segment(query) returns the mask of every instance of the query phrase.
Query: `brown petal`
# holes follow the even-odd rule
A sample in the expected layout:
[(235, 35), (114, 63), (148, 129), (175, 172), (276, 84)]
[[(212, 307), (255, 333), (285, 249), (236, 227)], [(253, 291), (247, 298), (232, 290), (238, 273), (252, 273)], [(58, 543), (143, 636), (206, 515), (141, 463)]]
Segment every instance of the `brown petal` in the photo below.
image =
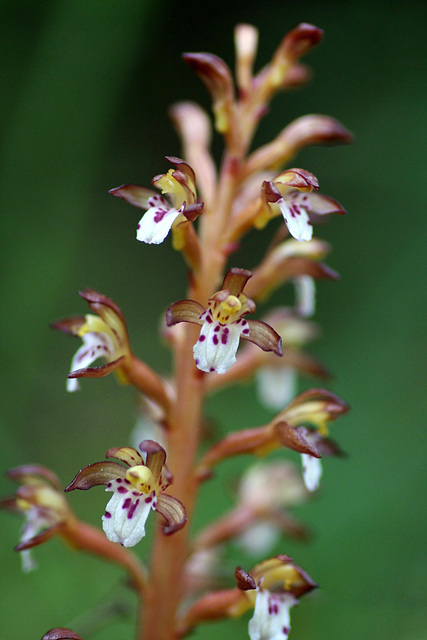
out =
[(283, 420), (275, 425), (275, 430), (279, 440), (283, 446), (284, 446), (298, 452), (311, 455), (317, 458), (322, 458), (315, 446), (307, 441), (305, 437), (306, 431), (305, 427), (293, 427)]
[(79, 291), (79, 295), (88, 302), (92, 310), (96, 312), (108, 325), (110, 324), (105, 317), (104, 307), (113, 311), (119, 318), (121, 322), (125, 325), (125, 318), (119, 306), (111, 299), (95, 290), (87, 288), (82, 291)]
[(94, 463), (85, 467), (78, 473), (70, 484), (66, 487), (64, 491), (67, 492), (77, 489), (86, 490), (98, 485), (105, 485), (118, 478), (124, 478), (126, 475), (126, 468), (120, 464), (106, 461), (108, 462), (102, 462)]
[(235, 267), (233, 267), (227, 271), (222, 284), (221, 290), (228, 290), (230, 295), (237, 296), (241, 293), (245, 286), (247, 282), (252, 275), (251, 271)]
[(254, 343), (264, 351), (272, 351), (281, 357), (283, 355), (282, 340), (278, 333), (269, 325), (263, 321), (255, 320), (247, 320), (250, 332), (248, 336), (245, 336), (242, 332), (241, 337), (246, 339)]
[(256, 583), (253, 577), (249, 574), (239, 567), (237, 567), (235, 571), (235, 577), (237, 582), (237, 586), (239, 589), (244, 591), (249, 590), (256, 589)]
[(124, 184), (119, 187), (109, 190), (109, 194), (123, 199), (132, 205), (144, 209), (148, 209), (150, 206), (148, 202), (149, 198), (157, 195), (157, 192), (132, 184)]
[(201, 314), (206, 310), (200, 304), (192, 300), (181, 300), (172, 304), (166, 311), (166, 323), (168, 327), (181, 322), (188, 322), (197, 324), (201, 326), (203, 322), (200, 318)]
[(282, 44), (285, 56), (291, 58), (296, 59), (304, 55), (320, 42), (323, 36), (323, 31), (313, 25), (305, 23), (301, 23), (295, 28), (287, 34)]
[(14, 549), (17, 552), (32, 548), (32, 547), (37, 546), (45, 542), (51, 538), (61, 530), (62, 523), (57, 523), (52, 526), (44, 530), (39, 534), (24, 542), (24, 541), (15, 546)]
[(316, 193), (310, 193), (308, 195), (310, 206), (310, 212), (314, 214), (320, 215), (333, 214), (331, 213), (340, 214), (345, 214), (346, 211), (339, 202), (332, 198), (331, 197)]
[(177, 168), (193, 183), (194, 187), (196, 187), (196, 177), (194, 172), (191, 166), (184, 160), (175, 156), (165, 156), (166, 160), (172, 164)]
[(50, 323), (51, 328), (76, 337), (81, 326), (85, 324), (86, 320), (84, 316), (75, 316), (62, 320)]
[(143, 460), (140, 454), (134, 448), (130, 447), (124, 447), (120, 448), (110, 448), (106, 453), (107, 458), (113, 457), (123, 462), (130, 467), (143, 464)]
[(146, 465), (151, 471), (157, 483), (161, 476), (162, 470), (165, 464), (166, 458), (166, 453), (163, 447), (155, 441), (151, 440), (144, 440), (139, 445), (140, 452), (147, 454), (146, 461)]
[(24, 484), (30, 484), (34, 480), (38, 481), (42, 480), (46, 480), (60, 491), (62, 491), (62, 487), (56, 475), (50, 470), (41, 465), (35, 464), (29, 464), (27, 465), (22, 465), (12, 469), (7, 472), (7, 476), (13, 481)]
[(187, 517), (186, 510), (181, 501), (174, 497), (164, 493), (161, 493), (158, 497), (156, 510), (165, 518), (167, 525), (163, 527), (163, 533), (166, 535), (170, 535), (182, 529), (186, 523)]
[(40, 640), (82, 640), (80, 636), (72, 630), (65, 628), (53, 628), (44, 635)]
[(126, 356), (121, 356), (121, 357), (113, 361), (101, 366), (97, 367), (89, 367), (76, 370), (69, 373), (67, 377), (70, 378), (85, 378), (83, 377), (97, 378), (104, 377), (108, 375), (114, 370), (122, 365)]

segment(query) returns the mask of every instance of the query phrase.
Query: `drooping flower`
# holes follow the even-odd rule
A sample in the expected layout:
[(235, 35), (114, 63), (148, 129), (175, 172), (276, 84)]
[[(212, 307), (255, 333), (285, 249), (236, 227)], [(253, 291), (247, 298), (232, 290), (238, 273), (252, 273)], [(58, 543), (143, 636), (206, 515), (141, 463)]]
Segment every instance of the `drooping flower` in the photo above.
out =
[[(153, 178), (152, 184), (164, 194), (168, 194), (168, 199), (150, 190), (131, 184), (126, 184), (110, 190), (110, 194), (123, 199), (133, 205), (146, 210), (137, 227), (137, 240), (150, 244), (161, 244), (173, 227), (176, 231), (181, 224), (193, 221), (203, 211), (203, 203), (197, 202), (196, 181), (193, 169), (182, 159), (172, 156), (166, 156), (166, 159), (177, 168), (170, 169), (167, 174), (161, 174)], [(181, 244), (175, 237), (175, 243)], [(178, 246), (174, 248), (182, 248)]]
[(328, 437), (329, 433), (329, 423), (348, 410), (348, 405), (335, 395), (330, 392), (313, 389), (302, 393), (289, 404), (284, 411), (277, 416), (274, 421), (281, 431), (283, 439), (295, 439), (295, 435), (300, 440), (301, 448), (297, 446), (292, 447), (301, 453), (303, 479), (308, 491), (318, 490), (322, 473), (321, 456), (341, 456), (345, 454), (335, 441)]
[(106, 491), (113, 493), (102, 518), (103, 529), (108, 539), (128, 547), (135, 546), (145, 535), (145, 524), (151, 510), (157, 510), (167, 522), (162, 531), (167, 535), (174, 533), (183, 527), (186, 521), (185, 507), (178, 499), (163, 492), (172, 482), (172, 475), (165, 464), (166, 454), (163, 448), (157, 443), (151, 440), (145, 440), (139, 444), (140, 451), (147, 457), (145, 461), (138, 451), (130, 447), (113, 448), (106, 452), (106, 457), (111, 457), (124, 462), (126, 466), (113, 462), (100, 462), (89, 465), (81, 470), (64, 491), (70, 491), (76, 489), (86, 490), (98, 485), (106, 485)]
[(208, 301), (208, 308), (204, 309), (200, 304), (192, 300), (181, 300), (171, 305), (166, 312), (166, 322), (168, 326), (182, 322), (190, 322), (202, 326), (198, 340), (193, 349), (193, 354), (197, 367), (204, 372), (215, 372), (222, 374), (229, 370), (236, 360), (236, 354), (241, 338), (251, 341), (265, 351), (274, 351), (277, 355), (282, 355), (282, 348), (280, 336), (268, 325), (262, 321), (246, 320), (244, 316), (255, 311), (255, 303), (243, 294), (243, 289), (247, 281), (252, 275), (250, 271), (232, 267), (227, 273), (224, 279), (221, 290), (214, 294)]
[(15, 550), (21, 552), (22, 570), (26, 572), (33, 570), (37, 565), (31, 554), (31, 548), (48, 540), (56, 534), (63, 532), (65, 524), (74, 518), (63, 495), (61, 486), (57, 477), (49, 470), (39, 465), (24, 465), (13, 469), (7, 473), (9, 478), (21, 484), (14, 496), (1, 500), (0, 506), (24, 516), (25, 522), (20, 534), (20, 541)]
[[(235, 455), (250, 453), (260, 456), (266, 455), (272, 451), (284, 447), (288, 448), (302, 454), (319, 459), (324, 455), (335, 456), (343, 455), (342, 451), (336, 443), (328, 437), (328, 424), (336, 419), (348, 410), (348, 405), (340, 398), (328, 390), (320, 389), (310, 389), (298, 395), (285, 409), (280, 412), (266, 425), (231, 432), (206, 452), (200, 464), (198, 472), (200, 477), (204, 477), (209, 473), (211, 468), (220, 461)], [(316, 466), (311, 467), (305, 464), (306, 470), (303, 475), (307, 478), (307, 488), (311, 490), (316, 487), (320, 475), (315, 473)]]
[(310, 215), (314, 214), (320, 216), (335, 213), (345, 214), (343, 207), (338, 202), (331, 198), (317, 193), (319, 186), (317, 179), (314, 175), (303, 169), (288, 169), (277, 176), (271, 181), (264, 181), (262, 187), (262, 195), (263, 207), (255, 222), (257, 228), (262, 228), (268, 221), (272, 217), (282, 214), (289, 232), (297, 241), (311, 241), (313, 231), (311, 223)]

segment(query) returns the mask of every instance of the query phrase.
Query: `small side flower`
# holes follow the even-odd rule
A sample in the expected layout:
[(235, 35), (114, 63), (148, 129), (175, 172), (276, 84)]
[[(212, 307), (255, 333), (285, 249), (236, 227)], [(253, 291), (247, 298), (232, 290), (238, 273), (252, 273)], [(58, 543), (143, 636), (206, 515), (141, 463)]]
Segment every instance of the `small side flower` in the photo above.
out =
[(113, 542), (119, 542), (122, 546), (129, 547), (135, 546), (145, 535), (145, 524), (151, 510), (157, 510), (166, 521), (163, 531), (167, 536), (181, 529), (186, 524), (186, 511), (184, 505), (176, 498), (163, 492), (172, 482), (172, 475), (165, 464), (166, 454), (163, 448), (157, 443), (151, 440), (140, 442), (139, 449), (146, 459), (135, 449), (128, 447), (110, 449), (105, 455), (122, 461), (127, 466), (114, 462), (102, 462), (91, 464), (80, 471), (64, 491), (70, 491), (75, 489), (86, 490), (98, 485), (106, 485), (106, 491), (113, 493), (102, 518), (102, 525), (107, 538)]
[(21, 484), (14, 496), (0, 500), (0, 507), (24, 516), (25, 522), (21, 532), (19, 543), (14, 550), (20, 552), (22, 561), (22, 571), (28, 572), (38, 567), (31, 554), (31, 548), (48, 540), (55, 535), (63, 532), (65, 524), (74, 518), (63, 495), (58, 478), (49, 470), (42, 466), (35, 465), (24, 465), (10, 470), (7, 474), (10, 479)]
[[(124, 383), (128, 382), (124, 369), (125, 360), (131, 357), (128, 333), (124, 316), (120, 308), (110, 298), (91, 289), (86, 289), (78, 294), (88, 302), (92, 310), (99, 314), (74, 317), (52, 323), (51, 327), (61, 331), (81, 338), (83, 343), (73, 357), (67, 383), (67, 389), (70, 393), (79, 389), (78, 377), (104, 377), (114, 370), (120, 382)], [(105, 365), (97, 367), (89, 367), (97, 358), (102, 358), (106, 361)]]

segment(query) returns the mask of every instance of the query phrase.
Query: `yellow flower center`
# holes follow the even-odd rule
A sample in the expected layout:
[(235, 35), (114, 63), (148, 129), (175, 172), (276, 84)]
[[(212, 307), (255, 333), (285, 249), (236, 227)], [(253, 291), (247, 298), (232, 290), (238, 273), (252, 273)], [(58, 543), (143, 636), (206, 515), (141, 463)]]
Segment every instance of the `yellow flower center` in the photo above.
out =
[(242, 308), (242, 304), (238, 297), (233, 295), (229, 295), (224, 301), (220, 303), (217, 309), (215, 309), (213, 314), (215, 319), (222, 323), (229, 323), (235, 321), (236, 315)]
[(136, 490), (142, 493), (148, 494), (152, 492), (155, 487), (155, 483), (153, 475), (150, 469), (144, 465), (137, 465), (130, 468), (126, 473), (126, 478), (133, 486)]

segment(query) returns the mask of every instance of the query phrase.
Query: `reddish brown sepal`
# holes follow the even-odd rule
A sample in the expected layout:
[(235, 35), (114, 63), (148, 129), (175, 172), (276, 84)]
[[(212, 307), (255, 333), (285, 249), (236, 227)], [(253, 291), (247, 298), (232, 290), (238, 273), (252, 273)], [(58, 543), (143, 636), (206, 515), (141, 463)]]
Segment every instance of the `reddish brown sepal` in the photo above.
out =
[(66, 487), (64, 491), (67, 492), (77, 489), (86, 490), (98, 485), (106, 485), (111, 481), (118, 478), (124, 478), (126, 474), (126, 470), (124, 466), (114, 462), (98, 462), (85, 467), (78, 473), (70, 484)]
[(302, 23), (287, 34), (284, 40), (284, 52), (287, 57), (296, 59), (304, 55), (320, 42), (323, 36), (323, 31), (313, 25), (306, 23)]
[(88, 367), (80, 369), (75, 370), (69, 373), (67, 377), (71, 379), (76, 378), (81, 378), (85, 377), (96, 378), (104, 377), (123, 364), (125, 357), (126, 356), (122, 356), (104, 365), (97, 367)]
[(322, 458), (316, 447), (312, 444), (308, 442), (305, 436), (307, 430), (303, 427), (293, 427), (283, 421), (275, 425), (275, 431), (281, 443), (286, 447), (298, 452), (311, 455), (317, 458)]
[(30, 539), (22, 542), (15, 546), (14, 550), (18, 552), (35, 547), (45, 542), (51, 538), (59, 532), (62, 528), (62, 523), (58, 523), (46, 529), (45, 529), (40, 533), (34, 536)]
[(235, 576), (238, 588), (244, 591), (249, 590), (256, 589), (256, 583), (253, 577), (249, 574), (239, 567), (237, 567), (235, 571)]
[(82, 640), (78, 634), (71, 630), (67, 628), (53, 628), (46, 633), (40, 640)]

